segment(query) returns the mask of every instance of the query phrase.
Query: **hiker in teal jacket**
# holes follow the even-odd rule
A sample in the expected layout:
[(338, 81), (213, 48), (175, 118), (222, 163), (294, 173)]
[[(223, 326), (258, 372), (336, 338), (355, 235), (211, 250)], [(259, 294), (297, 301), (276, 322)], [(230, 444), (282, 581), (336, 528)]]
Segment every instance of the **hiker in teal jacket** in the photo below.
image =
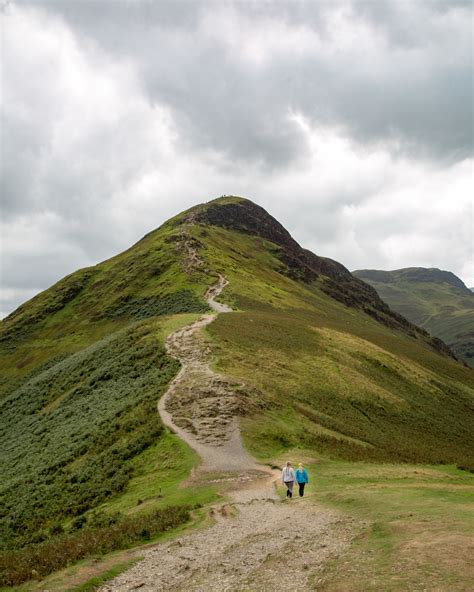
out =
[(298, 483), (299, 489), (299, 496), (303, 498), (305, 485), (310, 482), (309, 481), (308, 474), (301, 463), (299, 463), (297, 471), (295, 472), (296, 482)]

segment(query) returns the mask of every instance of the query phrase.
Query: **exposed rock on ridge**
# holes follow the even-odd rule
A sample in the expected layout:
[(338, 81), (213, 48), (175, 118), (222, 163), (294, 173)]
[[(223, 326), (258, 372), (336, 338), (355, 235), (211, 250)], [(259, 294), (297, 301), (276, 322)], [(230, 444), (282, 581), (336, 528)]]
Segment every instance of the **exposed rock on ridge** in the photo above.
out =
[(275, 244), (279, 248), (276, 254), (285, 266), (287, 275), (293, 279), (310, 283), (318, 280), (322, 291), (331, 297), (347, 306), (359, 309), (384, 324), (413, 336), (419, 335), (434, 349), (455, 358), (453, 353), (446, 344), (439, 339), (433, 338), (424, 330), (411, 323), (404, 317), (391, 309), (380, 297), (373, 287), (352, 275), (343, 265), (331, 259), (318, 256), (299, 245), (285, 228), (262, 207), (244, 198), (225, 198), (215, 200), (192, 209), (181, 222), (216, 226), (260, 237)]

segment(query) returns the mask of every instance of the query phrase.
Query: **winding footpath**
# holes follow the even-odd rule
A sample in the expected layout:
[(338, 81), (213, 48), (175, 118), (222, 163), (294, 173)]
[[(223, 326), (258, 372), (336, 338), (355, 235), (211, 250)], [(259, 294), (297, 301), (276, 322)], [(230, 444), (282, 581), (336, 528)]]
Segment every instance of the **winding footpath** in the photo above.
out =
[[(166, 341), (167, 352), (172, 356), (178, 358), (181, 364), (181, 369), (158, 404), (158, 410), (164, 424), (179, 436), (198, 453), (202, 460), (201, 471), (251, 471), (260, 469), (244, 449), (241, 441), (237, 418), (241, 400), (236, 391), (242, 385), (217, 374), (210, 369), (210, 351), (202, 335), (201, 329), (208, 325), (216, 318), (216, 314), (206, 314), (194, 323), (171, 334)], [(228, 282), (221, 275), (217, 284), (209, 289), (206, 295), (207, 302), (216, 313), (227, 313), (232, 311), (227, 305), (215, 301)]]
[(214, 523), (211, 527), (184, 535), (168, 543), (158, 544), (136, 554), (144, 558), (133, 567), (102, 587), (102, 592), (140, 590), (144, 591), (207, 592), (235, 592), (239, 591), (272, 592), (278, 588), (290, 591), (315, 590), (324, 579), (324, 564), (347, 550), (355, 528), (350, 518), (315, 505), (307, 498), (281, 502), (275, 491), (275, 481), (280, 475), (258, 464), (243, 448), (238, 423), (239, 407), (242, 403), (242, 384), (215, 373), (210, 369), (210, 351), (201, 330), (215, 319), (217, 314), (232, 312), (229, 307), (215, 300), (228, 283), (221, 275), (217, 284), (209, 289), (205, 297), (215, 313), (203, 315), (198, 321), (171, 334), (166, 341), (167, 351), (181, 362), (181, 370), (159, 402), (158, 409), (164, 423), (198, 453), (202, 460), (198, 473), (203, 480), (207, 474), (221, 473), (231, 490), (226, 493), (230, 500), (212, 507)]

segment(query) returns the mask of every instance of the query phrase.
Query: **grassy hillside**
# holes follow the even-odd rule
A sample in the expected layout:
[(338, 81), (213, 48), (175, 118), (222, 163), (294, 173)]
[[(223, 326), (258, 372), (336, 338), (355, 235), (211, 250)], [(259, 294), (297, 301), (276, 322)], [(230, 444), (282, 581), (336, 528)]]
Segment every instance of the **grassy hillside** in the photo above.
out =
[(452, 273), (436, 269), (409, 268), (392, 271), (360, 270), (353, 272), (356, 276), (374, 287), (382, 298), (393, 308), (412, 322), (445, 341), (458, 356), (474, 368), (474, 294)]
[(102, 338), (138, 320), (178, 313), (197, 313), (206, 311), (207, 307), (202, 298), (207, 285), (199, 270), (190, 268), (189, 253), (192, 246), (171, 219), (158, 230), (149, 234), (130, 249), (96, 266), (80, 270), (68, 276), (23, 305), (2, 321), (0, 335), (0, 368), (3, 379), (0, 390), (11, 390), (12, 380), (20, 380), (32, 370), (45, 363), (50, 364), (66, 354), (79, 351)]
[(296, 282), (283, 273), (273, 244), (245, 233), (217, 227), (194, 228), (192, 232), (206, 234), (206, 246), (201, 253), (209, 265), (225, 272), (231, 283), (225, 293), (226, 299), (238, 312), (220, 316), (207, 330), (213, 342), (219, 370), (252, 384), (260, 394), (259, 407), (266, 409), (243, 419), (243, 431), (246, 444), (258, 456), (269, 459), (282, 449), (301, 446), (352, 459), (412, 460), (426, 462), (473, 462), (470, 435), (474, 426), (474, 385), (472, 371), (428, 346), (423, 335), (398, 331), (356, 307), (344, 306), (321, 290), (322, 276), (309, 283)]
[(74, 561), (152, 539), (190, 519), (190, 510), (215, 498), (214, 489), (207, 486), (177, 491), (176, 487), (198, 462), (197, 456), (175, 436), (165, 431), (156, 411), (156, 402), (178, 370), (179, 363), (164, 353), (163, 336), (196, 319), (198, 315), (182, 314), (176, 316), (137, 322), (104, 338), (80, 351), (63, 357), (33, 371), (0, 403), (2, 476), (0, 491), (0, 585), (20, 583), (34, 575), (43, 576)]
[[(57, 537), (73, 535), (75, 528), (95, 528), (94, 508), (140, 518), (143, 513), (169, 505), (209, 500), (213, 493), (205, 488), (190, 495), (175, 488), (196, 460), (185, 446), (175, 446), (173, 461), (169, 453), (169, 435), (164, 432), (156, 412), (156, 403), (179, 366), (164, 353), (164, 336), (208, 309), (202, 296), (221, 272), (231, 281), (222, 296), (237, 312), (219, 316), (207, 331), (218, 369), (247, 383), (253, 400), (241, 424), (248, 449), (268, 461), (296, 445), (342, 459), (379, 461), (393, 460), (473, 465), (471, 438), (474, 428), (474, 373), (454, 360), (446, 346), (389, 309), (370, 286), (352, 276), (341, 264), (302, 250), (281, 225), (255, 204), (239, 198), (225, 198), (197, 207), (174, 218), (123, 253), (97, 266), (76, 272), (28, 302), (2, 322), (0, 366), (3, 378), (0, 411), (4, 431), (0, 447), (4, 471), (0, 485), (2, 536), (6, 548), (45, 544)], [(152, 493), (162, 483), (164, 499)]]
[(178, 363), (164, 354), (163, 347), (154, 334), (156, 328), (153, 323), (142, 322), (106, 337), (29, 378), (1, 403), (2, 431), (0, 438), (2, 454), (2, 540), (5, 545), (38, 542), (46, 537), (48, 528), (56, 527), (66, 520), (82, 514), (107, 498), (124, 490), (133, 473), (130, 461), (163, 436), (163, 428), (156, 413), (156, 400), (178, 369)]

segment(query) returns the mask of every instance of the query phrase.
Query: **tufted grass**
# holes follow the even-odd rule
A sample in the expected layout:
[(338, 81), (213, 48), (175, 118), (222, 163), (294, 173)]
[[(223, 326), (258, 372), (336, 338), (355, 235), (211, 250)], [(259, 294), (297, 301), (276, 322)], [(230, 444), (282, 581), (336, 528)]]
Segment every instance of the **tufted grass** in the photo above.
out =
[[(306, 503), (314, 503), (334, 507), (356, 520), (357, 535), (347, 553), (327, 565), (318, 589), (327, 592), (346, 591), (351, 590), (355, 592), (383, 590), (389, 592), (408, 590), (446, 590), (461, 591), (468, 590), (474, 574), (471, 564), (474, 506), (474, 476), (450, 466), (351, 463), (331, 460), (320, 456), (307, 462), (311, 482), (307, 489)], [(295, 452), (296, 459), (305, 454)]]

